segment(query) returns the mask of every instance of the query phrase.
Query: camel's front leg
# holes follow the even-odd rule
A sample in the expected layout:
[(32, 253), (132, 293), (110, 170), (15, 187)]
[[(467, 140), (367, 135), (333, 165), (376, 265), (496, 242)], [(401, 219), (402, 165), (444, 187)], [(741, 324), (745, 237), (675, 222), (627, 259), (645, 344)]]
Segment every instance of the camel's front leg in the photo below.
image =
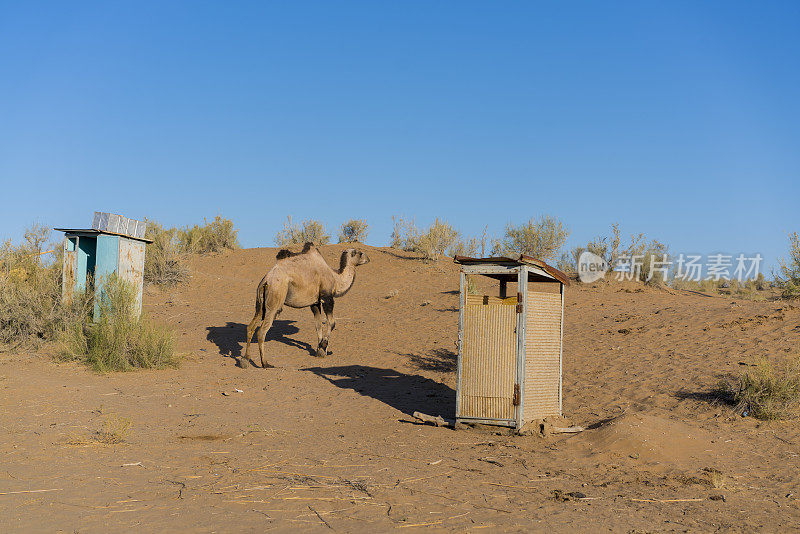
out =
[(332, 297), (321, 301), (322, 309), (326, 316), (326, 323), (324, 329), (323, 337), (321, 338), (317, 352), (317, 357), (323, 357), (327, 355), (328, 351), (329, 340), (330, 334), (335, 325), (335, 320), (333, 314), (334, 302)]
[(312, 312), (314, 317), (316, 330), (318, 338), (318, 347), (321, 345), (323, 337), (323, 327), (321, 313), (321, 306), (319, 302), (310, 306)]

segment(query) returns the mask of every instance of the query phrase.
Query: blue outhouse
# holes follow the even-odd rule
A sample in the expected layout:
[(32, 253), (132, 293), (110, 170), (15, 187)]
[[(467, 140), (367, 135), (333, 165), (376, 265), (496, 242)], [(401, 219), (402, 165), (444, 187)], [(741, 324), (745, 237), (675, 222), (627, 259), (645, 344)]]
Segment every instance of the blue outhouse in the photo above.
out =
[(65, 233), (63, 261), (63, 294), (66, 299), (75, 292), (90, 291), (95, 295), (94, 304), (94, 321), (98, 320), (100, 313), (100, 298), (105, 280), (115, 272), (120, 279), (133, 283), (136, 288), (136, 316), (141, 313), (142, 294), (146, 243), (153, 242), (144, 237), (146, 225), (144, 222), (104, 212), (95, 212), (92, 228), (82, 229), (54, 228)]

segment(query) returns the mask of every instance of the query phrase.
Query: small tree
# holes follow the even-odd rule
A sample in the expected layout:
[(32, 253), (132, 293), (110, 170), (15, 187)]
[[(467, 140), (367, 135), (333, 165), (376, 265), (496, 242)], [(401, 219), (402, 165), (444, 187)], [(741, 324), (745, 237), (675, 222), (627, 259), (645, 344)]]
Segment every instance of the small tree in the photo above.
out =
[(339, 235), (339, 243), (350, 243), (357, 242), (364, 243), (368, 234), (368, 225), (365, 219), (352, 219), (342, 224), (340, 228)]
[(569, 235), (569, 230), (560, 220), (551, 216), (546, 215), (537, 219), (532, 217), (527, 223), (517, 226), (508, 223), (503, 239), (496, 243), (495, 253), (516, 253), (530, 255), (546, 261), (557, 257), (559, 251), (566, 241)]

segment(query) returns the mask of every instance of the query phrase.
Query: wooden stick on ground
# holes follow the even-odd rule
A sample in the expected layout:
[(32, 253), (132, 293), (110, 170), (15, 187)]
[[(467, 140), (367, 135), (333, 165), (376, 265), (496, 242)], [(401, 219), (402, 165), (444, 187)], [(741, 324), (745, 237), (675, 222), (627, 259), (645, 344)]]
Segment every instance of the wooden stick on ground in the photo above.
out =
[(577, 433), (581, 432), (585, 430), (585, 428), (581, 426), (573, 426), (571, 427), (550, 427), (550, 432), (555, 433)]
[(445, 419), (440, 416), (436, 416), (436, 417), (416, 411), (413, 413), (413, 417), (418, 420), (424, 423), (432, 424), (438, 427), (443, 427), (454, 428), (454, 421)]
[(662, 503), (690, 502), (701, 502), (706, 499), (700, 498), (674, 499), (643, 499), (631, 498), (630, 500), (637, 502)]
[(0, 492), (0, 495), (23, 494), (30, 493), (39, 493), (55, 491), (60, 491), (63, 489), (42, 489), (38, 490), (28, 490), (18, 491), (4, 492)]

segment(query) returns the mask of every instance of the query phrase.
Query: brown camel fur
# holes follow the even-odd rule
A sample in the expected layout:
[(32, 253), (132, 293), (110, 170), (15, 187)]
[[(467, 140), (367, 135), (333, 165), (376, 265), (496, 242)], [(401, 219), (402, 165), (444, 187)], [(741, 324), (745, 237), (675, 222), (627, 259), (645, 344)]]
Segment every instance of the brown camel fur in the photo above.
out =
[[(278, 261), (258, 284), (254, 316), (247, 328), (247, 341), (245, 356), (248, 362), (253, 363), (249, 355), (249, 349), (253, 334), (258, 329), (258, 342), (262, 368), (274, 367), (266, 362), (264, 352), (264, 340), (274, 320), (284, 305), (296, 308), (310, 307), (315, 319), (318, 338), (317, 357), (323, 357), (327, 354), (330, 332), (336, 327), (333, 313), (334, 299), (346, 294), (355, 282), (355, 267), (369, 262), (368, 256), (360, 250), (349, 248), (342, 252), (339, 269), (335, 270), (328, 265), (316, 247), (311, 243), (306, 243), (301, 253), (294, 253), (284, 249), (278, 252), (276, 257)], [(325, 312), (326, 320), (324, 326), (321, 320), (321, 312)]]

